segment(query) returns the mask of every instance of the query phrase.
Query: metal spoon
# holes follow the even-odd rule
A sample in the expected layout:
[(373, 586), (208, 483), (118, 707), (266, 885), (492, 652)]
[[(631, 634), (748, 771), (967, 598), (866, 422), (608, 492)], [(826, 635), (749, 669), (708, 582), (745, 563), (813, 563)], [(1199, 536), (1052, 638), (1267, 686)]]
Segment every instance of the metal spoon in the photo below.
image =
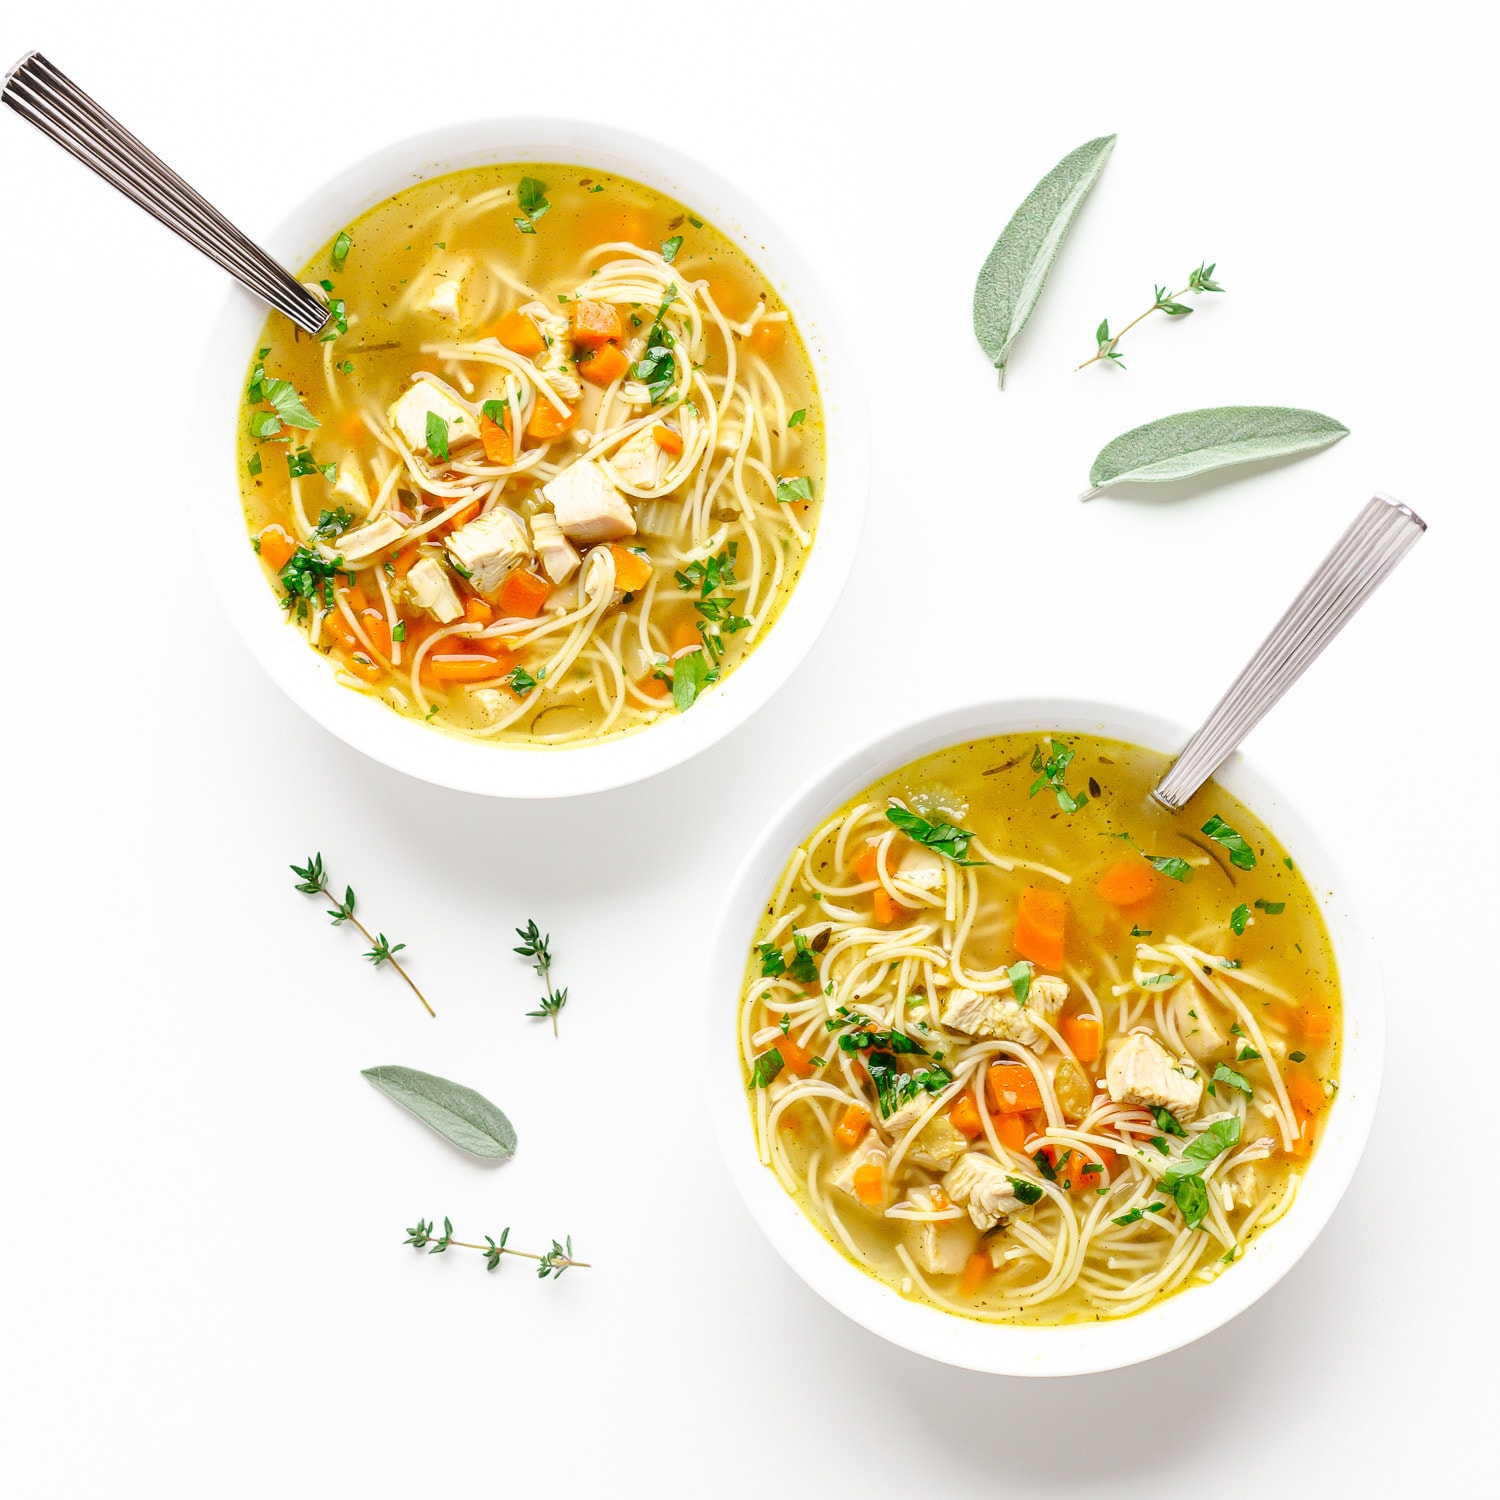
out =
[(317, 333), (329, 322), (329, 309), (268, 254), (247, 237), (39, 52), (30, 52), (7, 73), (0, 99), (110, 184), (235, 277), (253, 293), (287, 315), (308, 333)]
[(1378, 494), (1366, 504), (1152, 792), (1154, 799), (1170, 810), (1179, 810), (1308, 668), (1426, 531), (1426, 524), (1410, 507)]

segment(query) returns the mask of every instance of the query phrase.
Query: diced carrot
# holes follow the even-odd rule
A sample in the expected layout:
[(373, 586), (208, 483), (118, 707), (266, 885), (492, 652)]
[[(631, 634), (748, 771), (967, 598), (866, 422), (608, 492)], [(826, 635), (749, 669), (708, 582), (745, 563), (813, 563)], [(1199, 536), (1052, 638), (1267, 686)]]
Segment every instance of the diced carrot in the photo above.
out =
[(670, 652), (674, 656), (683, 651), (699, 647), (703, 644), (703, 638), (699, 631), (694, 616), (679, 615), (673, 617), (668, 629), (668, 637)]
[(501, 318), (493, 332), (501, 344), (513, 352), (529, 358), (541, 353), (546, 346), (544, 338), (533, 318), (519, 309), (514, 309)]
[(359, 646), (358, 637), (339, 609), (335, 608), (324, 617), (323, 628), (336, 644), (351, 652)]
[(576, 365), (579, 376), (597, 386), (607, 386), (625, 374), (631, 363), (618, 344), (606, 343), (587, 353), (581, 354)]
[(660, 231), (653, 239), (647, 212), (640, 204), (619, 201), (611, 192), (587, 197), (576, 218), (576, 234), (580, 237), (579, 242), (592, 245), (604, 242), (627, 241), (638, 246), (655, 248), (655, 242), (661, 238)]
[(1316, 1114), (1324, 1108), (1327, 1098), (1322, 1085), (1314, 1078), (1305, 1073), (1289, 1072), (1285, 1075), (1284, 1082), (1289, 1099), (1297, 1110), (1308, 1115)]
[(486, 601), (474, 596), (468, 596), (464, 602), (464, 617), (467, 622), (482, 625), (488, 625), (494, 618), (492, 609)]
[(869, 882), (878, 879), (878, 867), (879, 845), (875, 842), (869, 842), (864, 845), (852, 860), (852, 871), (859, 882)]
[(357, 585), (348, 585), (339, 588), (337, 592), (341, 598), (347, 602), (352, 612), (357, 615), (368, 607), (368, 600), (362, 589)]
[(1327, 1039), (1332, 1034), (1333, 1022), (1331, 1011), (1324, 1007), (1309, 1004), (1301, 1007), (1297, 1014), (1304, 1034), (1310, 1040), (1319, 1041)]
[(781, 1055), (786, 1071), (800, 1077), (810, 1077), (814, 1070), (810, 1054), (788, 1036), (784, 1036), (774, 1044)]
[(399, 579), (404, 579), (421, 556), (420, 545), (414, 542), (399, 551), (395, 556), (392, 563), (394, 575)]
[(570, 304), (570, 332), (575, 344), (592, 348), (612, 341), (616, 343), (623, 338), (624, 330), (618, 309), (609, 303), (587, 299), (579, 299)]
[(716, 307), (730, 321), (743, 323), (755, 308), (757, 300), (753, 289), (734, 273), (718, 272), (707, 277), (707, 292)]
[(1297, 1129), (1293, 1139), (1292, 1154), (1300, 1159), (1310, 1156), (1317, 1134), (1317, 1115), (1298, 1114)]
[(626, 592), (638, 592), (646, 586), (651, 577), (653, 569), (649, 559), (638, 552), (612, 543), (609, 549), (615, 560), (616, 587)]
[(1156, 872), (1143, 858), (1128, 858), (1113, 865), (1099, 878), (1096, 888), (1101, 898), (1113, 905), (1124, 908), (1140, 905), (1155, 895), (1161, 884)]
[(1058, 970), (1063, 965), (1065, 953), (1066, 898), (1061, 894), (1028, 886), (1022, 893), (1017, 912), (1014, 941), (1016, 950), (1023, 957), (1049, 970)]
[(635, 681), (635, 685), (642, 693), (651, 698), (660, 699), (666, 698), (671, 692), (670, 683), (656, 676), (654, 672), (649, 672)]
[(357, 438), (365, 432), (365, 424), (363, 411), (357, 408), (344, 413), (338, 424), (341, 435), (350, 438)]
[(453, 514), (443, 525), (440, 529), (445, 532), (452, 532), (467, 524), (478, 516), (481, 506), (481, 501), (475, 500), (464, 506)]
[(853, 1182), (858, 1200), (869, 1206), (880, 1206), (885, 1200), (885, 1186), (883, 1166), (873, 1163), (866, 1163), (855, 1169)]
[(507, 575), (496, 597), (499, 607), (504, 614), (521, 618), (536, 618), (550, 593), (550, 584), (539, 575), (525, 568), (515, 568)]
[(993, 1116), (993, 1122), (997, 1137), (1006, 1148), (1019, 1154), (1023, 1153), (1026, 1141), (1033, 1132), (1027, 1115), (1023, 1113), (1010, 1113)]
[(747, 340), (750, 348), (761, 357), (769, 359), (779, 350), (784, 340), (784, 325), (779, 322), (771, 322), (759, 321), (753, 328)]
[(844, 1109), (835, 1128), (835, 1139), (847, 1150), (851, 1150), (858, 1145), (868, 1131), (871, 1121), (868, 1111), (861, 1106), (851, 1104)]
[(1022, 1111), (1041, 1108), (1043, 1101), (1036, 1081), (1027, 1064), (1015, 1062), (997, 1062), (988, 1069), (986, 1076), (986, 1090), (991, 1112), (1001, 1114), (1012, 1114)]
[(259, 555), (273, 571), (280, 572), (296, 550), (296, 545), (284, 528), (278, 524), (272, 523), (258, 533)]
[(911, 914), (911, 909), (899, 904), (884, 886), (878, 886), (872, 894), (873, 916), (876, 923), (885, 926), (895, 925), (906, 920)]
[(485, 681), (502, 676), (510, 669), (513, 659), (508, 652), (503, 656), (478, 653), (457, 654), (434, 654), (427, 658), (432, 677), (438, 681), (467, 682)]
[(577, 413), (571, 410), (560, 412), (547, 398), (539, 396), (534, 405), (525, 430), (528, 436), (541, 441), (550, 441), (569, 431), (577, 423)]
[(961, 1296), (971, 1297), (977, 1294), (994, 1271), (992, 1261), (988, 1250), (978, 1250), (970, 1256), (960, 1277), (958, 1290)]
[(684, 451), (684, 441), (679, 431), (667, 425), (658, 423), (652, 427), (653, 437), (658, 447), (668, 454), (679, 455)]
[(507, 408), (505, 425), (496, 422), (486, 414), (480, 417), (480, 433), (484, 454), (487, 462), (505, 467), (514, 463), (514, 442), (509, 428)]
[(392, 644), (390, 628), (384, 614), (373, 608), (364, 608), (359, 611), (359, 622), (376, 651), (387, 657), (391, 656)]
[(1101, 1037), (1100, 1021), (1091, 1012), (1064, 1018), (1059, 1024), (1060, 1034), (1080, 1063), (1089, 1064), (1098, 1059)]
[(360, 648), (345, 654), (344, 665), (353, 675), (368, 683), (376, 683), (384, 674), (383, 668), (371, 658), (367, 652)]
[(983, 1134), (983, 1127), (977, 1101), (971, 1088), (961, 1093), (949, 1108), (948, 1117), (953, 1127), (967, 1138), (973, 1141)]

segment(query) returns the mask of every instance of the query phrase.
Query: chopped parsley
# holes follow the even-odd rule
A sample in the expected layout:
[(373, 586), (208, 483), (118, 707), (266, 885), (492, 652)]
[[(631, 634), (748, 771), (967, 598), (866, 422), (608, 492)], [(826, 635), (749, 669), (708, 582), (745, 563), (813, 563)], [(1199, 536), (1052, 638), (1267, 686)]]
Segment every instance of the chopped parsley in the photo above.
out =
[(1133, 925), (1130, 932), (1130, 936), (1134, 938), (1143, 938), (1153, 936), (1153, 930), (1149, 929), (1142, 929), (1137, 926)]
[(334, 606), (334, 577), (343, 570), (341, 556), (329, 561), (318, 552), (304, 545), (299, 545), (278, 574), (279, 580), (286, 591), (281, 601), (282, 607), (289, 610), (295, 605), (298, 620), (306, 620), (308, 602), (321, 600), (324, 608), (330, 611)]
[(671, 332), (666, 328), (664, 320), (667, 310), (677, 298), (677, 285), (673, 283), (668, 286), (663, 302), (658, 309), (649, 332), (645, 349), (630, 371), (630, 378), (646, 386), (653, 406), (657, 405), (669, 395), (676, 381), (676, 361), (673, 351), (676, 342)]
[(720, 675), (717, 667), (710, 664), (708, 655), (704, 650), (695, 648), (665, 663), (659, 663), (654, 670), (655, 677), (670, 684), (675, 708), (683, 713), (696, 702), (704, 687), (717, 681)]
[(792, 477), (778, 476), (776, 480), (776, 501), (783, 504), (812, 501), (813, 496), (812, 482), (808, 476), (796, 476)]
[(1073, 815), (1089, 801), (1087, 792), (1070, 793), (1064, 783), (1066, 771), (1076, 752), (1060, 740), (1051, 739), (1049, 743), (1051, 753), (1044, 759), (1042, 746), (1036, 746), (1031, 761), (1031, 768), (1037, 777), (1030, 789), (1029, 796), (1034, 797), (1039, 791), (1049, 787), (1053, 790), (1059, 807), (1067, 814)]
[(1250, 908), (1242, 902), (1232, 912), (1229, 919), (1231, 930), (1237, 935), (1243, 935), (1247, 927), (1250, 916)]
[(1161, 1189), (1171, 1192), (1188, 1228), (1196, 1228), (1208, 1212), (1208, 1196), (1201, 1172), (1223, 1152), (1239, 1142), (1242, 1125), (1237, 1117), (1232, 1116), (1211, 1124), (1183, 1150), (1182, 1157), (1165, 1171), (1160, 1180)]
[(426, 416), (426, 428), (425, 432), (426, 446), (439, 461), (447, 462), (450, 456), (449, 441), (449, 428), (446, 420), (430, 409)]
[(1248, 871), (1256, 867), (1256, 858), (1253, 850), (1243, 837), (1215, 813), (1204, 824), (1201, 831), (1209, 837), (1223, 846), (1229, 853), (1231, 863), (1236, 867)]
[(1112, 1222), (1118, 1225), (1126, 1226), (1139, 1221), (1144, 1217), (1143, 1210), (1139, 1207), (1134, 1207), (1124, 1214), (1113, 1218)]
[(1007, 1175), (1007, 1179), (1011, 1185), (1014, 1196), (1024, 1205), (1030, 1206), (1036, 1204), (1043, 1197), (1043, 1190), (1040, 1186), (1025, 1179)]
[(663, 259), (669, 264), (674, 261), (683, 243), (683, 237), (679, 235), (674, 235), (661, 243), (660, 250)]
[(404, 642), (407, 636), (407, 622), (403, 619), (399, 619), (392, 630), (391, 634), (393, 642)]
[(321, 425), (311, 414), (290, 381), (268, 377), (259, 359), (253, 368), (246, 399), (254, 406), (268, 404), (274, 409), (270, 412), (252, 411), (250, 418), (250, 433), (261, 440), (276, 435), (284, 426), (308, 430), (316, 429)]
[(1146, 856), (1147, 862), (1158, 871), (1174, 881), (1187, 883), (1191, 878), (1191, 867), (1185, 859), (1173, 856)]
[(516, 666), (504, 679), (507, 684), (517, 696), (523, 698), (539, 685), (539, 679), (531, 674), (524, 667)]
[(704, 221), (692, 215), (688, 215), (688, 221), (695, 229), (702, 229), (704, 226)]
[(1033, 973), (1033, 967), (1029, 961), (1020, 960), (1006, 971), (1011, 982), (1013, 995), (1018, 1004), (1024, 1006), (1028, 999)]
[(1277, 915), (1285, 911), (1286, 902), (1272, 902), (1258, 897), (1253, 904), (1256, 908), (1264, 911), (1269, 915)]
[(1261, 1054), (1250, 1046), (1246, 1045), (1241, 1048), (1236, 1060), (1241, 1062), (1252, 1061), (1261, 1059)]
[(341, 230), (333, 242), (330, 257), (331, 264), (336, 271), (343, 269), (353, 242), (349, 234)]
[(533, 177), (523, 175), (518, 186), (517, 199), (523, 215), (513, 219), (514, 224), (521, 233), (531, 235), (536, 234), (536, 222), (549, 211), (551, 206), (545, 195), (545, 184)]
[(261, 457), (259, 451), (252, 453), (247, 461), (247, 471), (252, 477), (259, 476), (262, 472), (263, 466)]
[(1253, 1088), (1242, 1074), (1229, 1068), (1223, 1064), (1219, 1064), (1212, 1075), (1214, 1083), (1222, 1083), (1241, 1092), (1248, 1098), (1253, 1095)]
[(334, 510), (322, 509), (317, 525), (313, 528), (314, 534), (325, 539), (331, 539), (346, 530), (354, 524), (354, 518), (344, 507), (340, 506)]
[(711, 657), (717, 662), (723, 655), (722, 636), (748, 628), (750, 620), (733, 612), (733, 599), (727, 593), (728, 587), (736, 583), (735, 566), (738, 544), (732, 540), (718, 555), (695, 561), (673, 575), (680, 589), (687, 590), (698, 589), (698, 598), (694, 600), (694, 608), (700, 617), (698, 630)]
[(1186, 1139), (1187, 1133), (1184, 1127), (1168, 1109), (1157, 1107), (1151, 1111), (1158, 1127), (1165, 1135)]
[(1288, 1054), (1290, 1062), (1299, 1063), (1306, 1061), (1306, 1054), (1299, 1050), (1293, 1051)]
[(968, 866), (984, 865), (985, 861), (968, 859), (969, 846), (976, 834), (948, 822), (934, 824), (916, 814), (896, 807), (886, 809), (886, 818), (912, 840), (961, 865)]
[(807, 414), (806, 409), (796, 409), (789, 417), (786, 424), (788, 429), (794, 428), (803, 424)]
[(751, 1072), (751, 1088), (765, 1088), (778, 1076), (785, 1066), (780, 1050), (773, 1048), (755, 1059)]
[(758, 945), (757, 950), (761, 959), (761, 977), (778, 977), (786, 971), (786, 964), (782, 951), (776, 943), (768, 941)]

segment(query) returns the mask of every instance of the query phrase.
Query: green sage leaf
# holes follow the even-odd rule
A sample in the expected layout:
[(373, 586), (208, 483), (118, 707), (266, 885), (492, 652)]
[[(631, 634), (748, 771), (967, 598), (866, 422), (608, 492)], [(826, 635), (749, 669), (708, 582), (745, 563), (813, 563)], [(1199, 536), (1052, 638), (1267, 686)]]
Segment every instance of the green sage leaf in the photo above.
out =
[(505, 1114), (474, 1090), (436, 1076), (401, 1066), (387, 1065), (362, 1070), (362, 1074), (396, 1102), (458, 1147), (478, 1157), (505, 1160), (514, 1154), (517, 1142), (516, 1132)]
[(1236, 464), (1291, 455), (1326, 447), (1348, 434), (1349, 429), (1329, 416), (1309, 410), (1279, 407), (1238, 406), (1201, 409), (1167, 416), (1133, 429), (1112, 440), (1098, 454), (1088, 475), (1092, 488), (1079, 498), (1089, 499), (1108, 486), (1123, 482), (1151, 483), (1182, 479)]
[(1033, 189), (1009, 221), (980, 270), (973, 299), (973, 327), (982, 349), (998, 370), (1002, 389), (1009, 351), (1035, 307), (1063, 241), (1086, 196), (1101, 173), (1116, 140), (1113, 134), (1091, 140), (1064, 157)]

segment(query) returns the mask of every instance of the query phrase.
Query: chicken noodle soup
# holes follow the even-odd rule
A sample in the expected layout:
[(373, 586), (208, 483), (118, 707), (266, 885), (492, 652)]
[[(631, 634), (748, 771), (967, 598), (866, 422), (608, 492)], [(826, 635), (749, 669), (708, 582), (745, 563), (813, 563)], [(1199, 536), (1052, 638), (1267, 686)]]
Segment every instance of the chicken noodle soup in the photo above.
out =
[(700, 217), (640, 184), (578, 167), (485, 166), (418, 183), (374, 208), (327, 244), (302, 275), (328, 303), (335, 320), (314, 340), (277, 315), (266, 324), (250, 374), (240, 443), (244, 504), (255, 547), (284, 609), (347, 685), (399, 711), (473, 737), (533, 744), (579, 743), (628, 731), (688, 708), (762, 640), (794, 587), (814, 538), (822, 489), (821, 416), (807, 356), (788, 314), (744, 252)]
[(884, 778), (836, 813), (793, 855), (761, 922), (741, 1004), (740, 1039), (761, 1158), (837, 1249), (906, 1295), (984, 1321), (1042, 1324), (1118, 1317), (1231, 1270), (1245, 1243), (1289, 1209), (1337, 1088), (1341, 1009), (1334, 957), (1313, 894), (1289, 855), (1251, 812), (1211, 782), (1177, 815), (1147, 799), (1168, 760), (1157, 753), (1102, 738), (1005, 736), (941, 751)]

